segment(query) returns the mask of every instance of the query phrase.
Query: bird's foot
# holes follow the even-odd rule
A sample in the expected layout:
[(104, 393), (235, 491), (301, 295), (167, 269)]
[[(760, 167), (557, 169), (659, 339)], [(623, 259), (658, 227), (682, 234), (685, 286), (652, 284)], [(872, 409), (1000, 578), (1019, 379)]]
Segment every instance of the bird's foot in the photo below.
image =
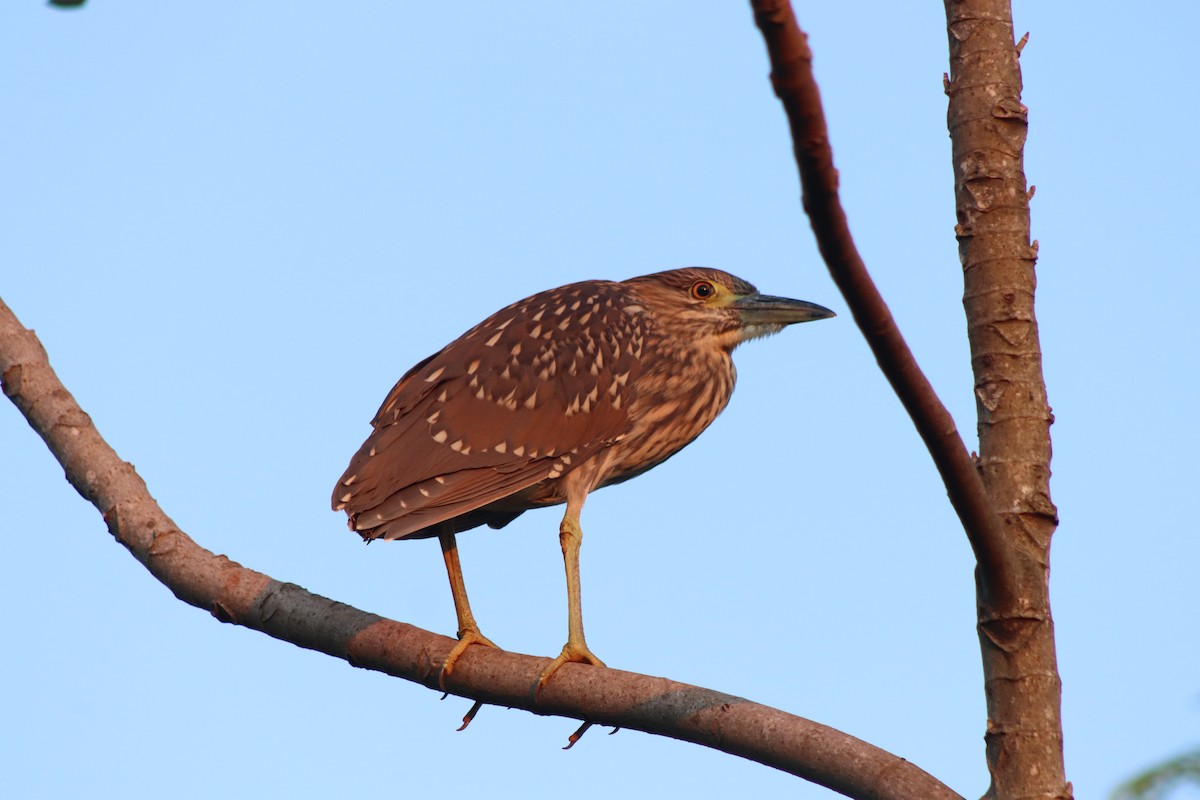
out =
[(548, 680), (563, 665), (570, 662), (591, 664), (600, 667), (605, 667), (604, 662), (592, 653), (585, 643), (581, 642), (575, 643), (568, 641), (559, 655), (543, 670), (538, 679), (535, 691), (535, 699), (540, 698), (541, 691)]
[(494, 643), (488, 639), (476, 628), (470, 628), (459, 631), (459, 640), (452, 649), (444, 661), (438, 675), (439, 688), (444, 692), (446, 678), (451, 674), (458, 659), (469, 646), (475, 644), (501, 649)]

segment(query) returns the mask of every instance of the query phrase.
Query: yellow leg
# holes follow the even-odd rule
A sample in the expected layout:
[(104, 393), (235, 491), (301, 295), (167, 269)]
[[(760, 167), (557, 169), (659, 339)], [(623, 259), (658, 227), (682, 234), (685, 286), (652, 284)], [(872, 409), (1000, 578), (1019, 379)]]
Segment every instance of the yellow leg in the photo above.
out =
[(445, 690), (445, 678), (452, 673), (455, 663), (468, 646), (475, 644), (498, 647), (482, 635), (471, 611), (467, 595), (457, 550), (455, 534), (452, 529), (445, 527), (439, 533), (439, 539), (449, 579), (458, 622), (458, 641), (444, 661), (439, 672), (439, 687)]
[(563, 553), (567, 584), (568, 608), (568, 640), (561, 652), (542, 672), (538, 679), (536, 694), (540, 694), (542, 688), (551, 676), (564, 664), (570, 662), (586, 663), (602, 667), (606, 665), (587, 648), (584, 633), (581, 606), (581, 593), (579, 571), (579, 555), (582, 537), (578, 511), (569, 502), (567, 512), (560, 526), (560, 542)]

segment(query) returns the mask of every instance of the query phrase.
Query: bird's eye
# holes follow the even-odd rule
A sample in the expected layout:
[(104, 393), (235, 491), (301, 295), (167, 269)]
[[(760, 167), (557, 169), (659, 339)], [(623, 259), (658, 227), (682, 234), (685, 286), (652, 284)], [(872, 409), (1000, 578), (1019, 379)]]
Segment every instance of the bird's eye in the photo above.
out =
[(706, 300), (712, 298), (716, 293), (716, 288), (710, 281), (698, 281), (691, 287), (691, 295), (698, 300)]

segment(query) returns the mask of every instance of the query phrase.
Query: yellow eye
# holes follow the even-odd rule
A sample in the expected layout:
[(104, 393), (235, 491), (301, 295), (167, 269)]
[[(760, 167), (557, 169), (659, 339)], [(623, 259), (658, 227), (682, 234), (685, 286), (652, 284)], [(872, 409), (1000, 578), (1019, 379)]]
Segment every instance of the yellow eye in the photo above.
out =
[(691, 294), (695, 299), (702, 300), (708, 300), (716, 295), (716, 288), (711, 282), (704, 280), (695, 282), (691, 288)]

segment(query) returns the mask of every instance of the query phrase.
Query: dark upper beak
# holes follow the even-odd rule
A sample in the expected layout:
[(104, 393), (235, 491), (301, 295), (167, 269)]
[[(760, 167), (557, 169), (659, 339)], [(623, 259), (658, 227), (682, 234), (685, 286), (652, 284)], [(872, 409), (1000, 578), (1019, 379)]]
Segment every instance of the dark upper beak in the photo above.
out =
[(823, 319), (836, 316), (834, 312), (815, 303), (787, 298), (759, 294), (755, 293), (740, 298), (731, 304), (737, 309), (744, 325), (786, 325)]

